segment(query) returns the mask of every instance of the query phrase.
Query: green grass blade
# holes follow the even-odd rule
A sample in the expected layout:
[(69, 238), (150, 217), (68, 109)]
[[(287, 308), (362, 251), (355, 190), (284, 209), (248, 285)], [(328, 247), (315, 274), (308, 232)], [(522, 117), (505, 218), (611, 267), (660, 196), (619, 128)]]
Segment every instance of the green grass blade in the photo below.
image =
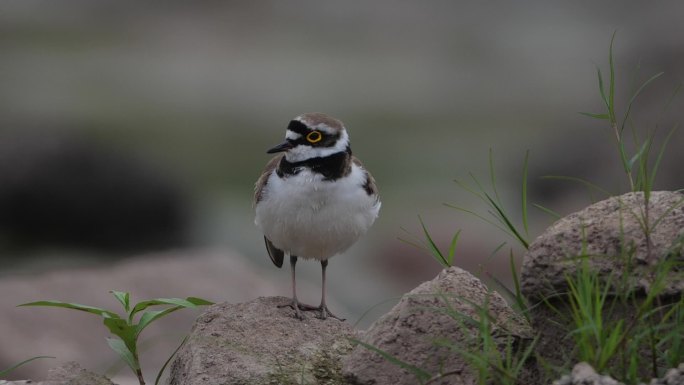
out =
[(168, 365), (178, 352), (183, 346), (187, 341), (190, 335), (186, 335), (178, 346), (172, 353), (164, 363), (160, 369), (155, 379), (154, 385), (159, 385), (162, 376)]
[(648, 184), (651, 189), (654, 184), (656, 175), (660, 165), (663, 155), (668, 144), (672, 136), (679, 126), (675, 125), (670, 131), (667, 135), (662, 144), (656, 159), (648, 180)]
[(466, 209), (462, 207), (450, 204), (445, 204), (445, 206), (464, 212), (474, 216), (483, 221), (497, 228), (507, 234), (514, 236), (513, 234), (512, 234), (506, 229), (500, 225), (485, 217), (471, 210)]
[(516, 267), (514, 255), (512, 250), (510, 250), (509, 259), (509, 264), (514, 285), (514, 295), (515, 303), (518, 309), (526, 319), (529, 322), (531, 322), (530, 318), (527, 304), (523, 295), (522, 294), (520, 281), (518, 275), (518, 271)]
[(105, 309), (84, 305), (73, 303), (69, 303), (58, 301), (38, 301), (34, 302), (26, 303), (18, 305), (20, 307), (36, 306), (53, 307), (58, 307), (82, 311), (97, 315), (104, 317), (113, 318), (121, 318), (118, 314)]
[(609, 197), (614, 195), (613, 194), (597, 185), (586, 180), (582, 178), (566, 176), (550, 175), (540, 177), (543, 179), (559, 180), (570, 181), (582, 184), (591, 189), (599, 192)]
[(554, 220), (558, 220), (562, 218), (563, 216), (557, 212), (553, 210), (539, 204), (533, 204), (533, 206), (544, 212), (554, 218)]
[(635, 92), (630, 99), (627, 105), (627, 108), (624, 116), (622, 126), (623, 130), (625, 123), (630, 115), (633, 104), (636, 99), (647, 86), (659, 77), (665, 73), (663, 71), (652, 76), (643, 83), (641, 85)]
[(460, 228), (454, 235), (450, 244), (450, 247), (448, 253), (448, 264), (449, 266), (453, 266), (453, 261), (459, 237), (460, 237), (461, 232)]
[[(501, 207), (501, 200), (498, 193), (496, 186), (496, 182), (495, 171), (493, 155), (493, 151), (490, 147), (489, 152), (489, 165), (490, 181), (492, 188), (492, 190), (496, 199), (496, 201)], [(481, 190), (484, 191), (484, 189)]]
[(498, 205), (493, 200), (489, 195), (486, 195), (489, 200), (491, 205), (496, 211), (498, 215), (497, 216), (505, 225), (518, 241), (527, 249), (530, 247), (526, 239), (517, 231), (516, 227), (512, 224), (503, 210), (503, 208)]
[[(607, 97), (606, 97), (602, 73), (599, 67), (597, 65), (597, 75), (599, 86), (600, 95), (601, 95), (603, 101), (606, 106), (607, 109), (609, 109), (609, 101)], [(609, 115), (605, 113), (605, 119), (609, 119)]]
[(49, 359), (54, 359), (57, 357), (49, 356), (37, 356), (25, 360), (18, 363), (8, 368), (1, 370), (0, 371), (0, 377), (4, 376), (16, 369), (22, 366), (35, 360), (42, 359), (51, 358)]
[(429, 249), (434, 258), (441, 264), (446, 267), (450, 267), (448, 260), (442, 253), (439, 249), (430, 235), (421, 217), (419, 215), (419, 221), (421, 225)]

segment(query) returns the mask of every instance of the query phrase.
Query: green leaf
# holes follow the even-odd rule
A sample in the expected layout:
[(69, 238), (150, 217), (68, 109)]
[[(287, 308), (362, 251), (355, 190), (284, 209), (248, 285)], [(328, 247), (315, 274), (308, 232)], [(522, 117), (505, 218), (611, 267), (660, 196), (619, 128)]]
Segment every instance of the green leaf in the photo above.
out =
[(533, 204), (533, 206), (539, 209), (554, 218), (554, 220), (558, 220), (562, 218), (563, 216), (557, 212), (553, 210), (543, 206), (539, 204)]
[(178, 310), (184, 308), (180, 306), (176, 306), (164, 310), (154, 311), (148, 311), (143, 313), (138, 324), (135, 327), (135, 336), (139, 335), (145, 327), (146, 327), (151, 323), (160, 318)]
[(135, 325), (129, 324), (126, 320), (119, 318), (104, 318), (103, 321), (104, 324), (109, 330), (113, 335), (117, 336), (126, 342), (129, 347), (134, 351), (135, 350), (136, 336), (136, 329)]
[(0, 371), (0, 377), (4, 376), (21, 366), (22, 366), (32, 361), (39, 359), (43, 359), (47, 358), (54, 359), (57, 357), (49, 356), (36, 356), (38, 357), (33, 357), (20, 362), (8, 368), (1, 370)]
[(610, 71), (609, 90), (608, 100), (609, 100), (608, 106), (608, 110), (610, 118), (611, 123), (616, 123), (614, 98), (615, 92), (615, 70), (613, 54), (613, 50), (614, 42), (617, 31), (614, 31), (613, 36), (612, 34), (609, 50), (609, 67)]
[(129, 350), (124, 341), (118, 338), (106, 338), (108, 344), (122, 359), (134, 372), (140, 370), (140, 366), (138, 361), (133, 353)]
[(624, 127), (625, 122), (627, 121), (631, 111), (633, 103), (643, 90), (652, 82), (656, 79), (664, 74), (664, 72), (660, 72), (652, 76), (643, 83), (641, 85), (635, 92), (630, 99), (627, 105), (627, 108), (623, 120), (622, 126)]
[[(605, 93), (604, 84), (601, 71), (599, 67), (597, 65), (597, 74), (599, 86), (599, 90), (603, 101), (607, 108), (609, 108), (609, 102), (607, 98)], [(606, 120), (608, 117), (608, 115), (606, 115)]]
[(57, 301), (38, 301), (17, 305), (22, 307), (27, 306), (37, 306), (54, 307), (58, 307), (82, 311), (98, 315), (103, 317), (114, 318), (119, 318), (121, 317), (117, 314), (108, 310), (96, 307), (72, 303), (68, 303)]
[(449, 266), (453, 266), (453, 261), (455, 254), (457, 244), (461, 233), (461, 229), (459, 229), (454, 235), (450, 244), (450, 246), (448, 254), (448, 264)]
[(644, 141), (644, 142), (637, 153), (627, 162), (627, 167), (630, 171), (632, 169), (635, 162), (641, 158), (644, 154), (645, 150), (649, 147), (650, 147), (650, 140), (646, 140), (648, 141)]
[(128, 292), (124, 292), (112, 290), (109, 292), (112, 293), (115, 297), (122, 305), (127, 313), (129, 312), (130, 308), (130, 295)]
[(178, 298), (159, 298), (141, 302), (135, 305), (131, 311), (129, 315), (129, 321), (133, 322), (132, 321), (133, 316), (137, 313), (146, 309), (151, 306), (168, 305), (179, 306), (183, 308), (194, 308), (198, 306), (207, 305), (213, 304), (213, 302), (199, 298), (195, 297), (188, 297), (184, 299)]
[(448, 261), (443, 255), (439, 249), (436, 245), (429, 233), (421, 217), (419, 216), (419, 220), (426, 239), (428, 243), (428, 247), (432, 254), (435, 259), (439, 262), (446, 267), (450, 266)]
[(188, 339), (190, 335), (186, 335), (178, 346), (165, 362), (160, 369), (155, 379), (154, 385), (158, 385), (164, 372), (168, 365), (176, 354), (181, 349)]

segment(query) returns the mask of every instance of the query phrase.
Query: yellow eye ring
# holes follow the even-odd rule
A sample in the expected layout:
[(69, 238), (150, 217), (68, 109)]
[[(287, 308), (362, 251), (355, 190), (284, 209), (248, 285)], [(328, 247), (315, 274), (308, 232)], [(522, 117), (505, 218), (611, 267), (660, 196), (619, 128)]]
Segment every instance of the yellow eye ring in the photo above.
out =
[(307, 141), (311, 143), (316, 143), (322, 140), (322, 134), (318, 131), (313, 131), (306, 135), (306, 137)]

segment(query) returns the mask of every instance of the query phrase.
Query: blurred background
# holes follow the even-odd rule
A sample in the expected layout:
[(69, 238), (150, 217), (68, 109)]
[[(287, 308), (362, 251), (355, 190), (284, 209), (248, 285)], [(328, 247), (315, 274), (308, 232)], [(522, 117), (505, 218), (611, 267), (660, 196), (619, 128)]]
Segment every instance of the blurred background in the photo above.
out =
[[(112, 374), (121, 385), (131, 382), (105, 343), (106, 330), (94, 316), (60, 309), (14, 307), (21, 302), (54, 299), (112, 308), (118, 306), (107, 290), (130, 290), (134, 298), (199, 296), (215, 301), (245, 301), (261, 295), (290, 295), (288, 270), (275, 268), (266, 255), (261, 234), (253, 224), (252, 187), (269, 157), (264, 151), (282, 140), (288, 120), (304, 112), (322, 111), (344, 121), (350, 133), (353, 149), (378, 180), (383, 204), (379, 220), (364, 239), (329, 265), (331, 309), (364, 329), (393, 304), (400, 295), (436, 275), (441, 268), (429, 255), (397, 239), (421, 239), (420, 215), (438, 244), (446, 249), (455, 231), (463, 229), (454, 263), (489, 280), (489, 274), (509, 284), (508, 251), (512, 248), (519, 262), (524, 252), (502, 232), (473, 217), (442, 205), (447, 202), (487, 214), (481, 203), (452, 180), (468, 180), (470, 171), (487, 185), (489, 150), (493, 152), (499, 193), (514, 218), (520, 219), (520, 189), (525, 152), (529, 150), (529, 199), (565, 215), (602, 198), (580, 184), (542, 179), (545, 174), (582, 177), (616, 194), (629, 190), (608, 124), (582, 116), (577, 112), (603, 112), (596, 76), (597, 65), (608, 73), (608, 48), (614, 31), (619, 115), (639, 84), (658, 72), (664, 72), (637, 100), (629, 126), (643, 135), (657, 128), (656, 143), (683, 118), (682, 97), (673, 94), (684, 78), (684, 4), (677, 2), (528, 2), (378, 1), (374, 3), (297, 1), (228, 2), (210, 1), (180, 2), (10, 0), (0, 4), (0, 289), (0, 370), (34, 355), (57, 356), (16, 370), (8, 378), (45, 378), (46, 369), (74, 359), (90, 370)], [(175, 314), (144, 332), (143, 368), (151, 379), (188, 329), (197, 313)], [(682, 189), (683, 135), (674, 134), (658, 173), (656, 189)], [(320, 294), (320, 265), (311, 262), (298, 264), (300, 300), (317, 304)], [(530, 240), (555, 219), (531, 207)]]

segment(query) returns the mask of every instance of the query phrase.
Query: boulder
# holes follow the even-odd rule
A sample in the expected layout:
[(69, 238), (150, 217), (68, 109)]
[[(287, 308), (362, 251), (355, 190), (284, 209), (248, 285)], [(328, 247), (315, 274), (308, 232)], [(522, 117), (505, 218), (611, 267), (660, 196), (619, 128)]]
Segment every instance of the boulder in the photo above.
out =
[[(442, 271), (435, 279), (422, 284), (404, 296), (392, 310), (377, 321), (363, 334), (360, 340), (407, 364), (417, 367), (431, 374), (452, 373), (430, 384), (478, 384), (476, 374), (461, 352), (437, 343), (441, 340), (466, 351), (473, 348), (479, 341), (478, 324), (467, 320), (479, 320), (485, 306), (489, 313), (491, 321), (491, 335), (499, 346), (503, 346), (511, 336), (517, 342), (524, 342), (532, 338), (532, 332), (525, 320), (513, 311), (498, 293), (488, 290), (482, 282), (469, 273), (457, 267), (452, 267)], [(414, 385), (418, 382), (415, 375), (394, 364), (377, 352), (359, 344), (343, 361), (343, 374), (349, 383), (359, 385)], [(458, 316), (446, 314), (454, 311)], [(517, 343), (518, 347), (525, 343)]]
[(351, 326), (346, 323), (330, 318), (323, 320), (315, 318), (315, 312), (304, 312), (305, 320), (294, 319), (292, 309), (280, 305), (288, 304), (291, 299), (283, 297), (261, 297), (248, 302), (236, 304), (223, 303), (211, 306), (196, 320), (189, 338), (173, 361), (168, 384), (175, 385), (219, 384), (226, 385), (260, 385), (273, 384), (284, 385), (306, 383), (338, 385), (343, 383), (340, 368), (340, 358), (353, 348), (350, 339), (356, 336)]
[[(521, 274), (522, 293), (531, 300), (539, 300), (567, 290), (567, 276), (575, 273), (579, 265), (577, 257), (584, 253), (592, 258), (587, 259), (593, 269), (602, 273), (605, 278), (617, 282), (623, 277), (625, 269), (629, 269), (630, 283), (634, 289), (648, 291), (653, 265), (666, 258), (675, 258), (684, 262), (684, 193), (661, 191), (651, 193), (648, 208), (650, 243), (644, 235), (645, 211), (644, 193), (630, 193), (600, 201), (578, 212), (568, 215), (552, 225), (531, 244), (524, 258)], [(680, 294), (684, 288), (684, 280), (679, 272), (669, 278), (663, 294)], [(623, 258), (630, 253), (632, 258)]]
[[(521, 274), (522, 292), (531, 303), (530, 314), (533, 326), (540, 336), (536, 351), (552, 364), (562, 366), (576, 359), (572, 354), (575, 347), (569, 333), (576, 328), (571, 317), (572, 309), (567, 299), (569, 277), (574, 277), (582, 265), (596, 274), (601, 285), (609, 283), (613, 289), (613, 293), (633, 293), (629, 301), (615, 300), (616, 296), (608, 295), (602, 316), (605, 322), (632, 319), (639, 305), (653, 286), (655, 273), (659, 267), (666, 266), (665, 261), (681, 264), (684, 260), (684, 193), (661, 191), (651, 193), (647, 206), (644, 201), (644, 193), (630, 193), (600, 201), (578, 212), (568, 215), (552, 225), (531, 244), (524, 258)], [(664, 305), (678, 301), (684, 289), (684, 271), (674, 266), (662, 274), (664, 278), (658, 288), (659, 304)], [(649, 362), (652, 352), (645, 347), (642, 356), (645, 362)], [(650, 373), (645, 367), (641, 375), (646, 376)]]

